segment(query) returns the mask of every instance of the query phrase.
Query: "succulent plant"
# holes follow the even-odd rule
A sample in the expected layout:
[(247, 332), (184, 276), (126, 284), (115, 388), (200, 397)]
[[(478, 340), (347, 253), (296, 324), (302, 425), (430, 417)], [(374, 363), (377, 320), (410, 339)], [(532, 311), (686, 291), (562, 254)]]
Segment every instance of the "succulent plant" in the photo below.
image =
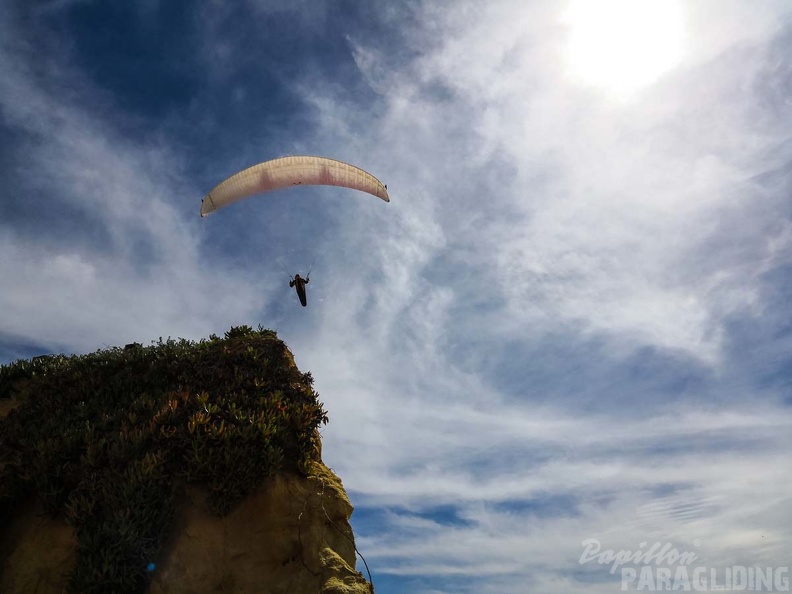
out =
[(8, 517), (25, 496), (39, 496), (51, 515), (63, 513), (78, 537), (78, 561), (69, 581), (71, 592), (143, 592), (151, 576), (147, 568), (168, 532), (180, 482), (199, 482), (209, 487), (209, 505), (216, 514), (225, 514), (267, 476), (283, 471), (307, 473), (311, 460), (319, 460), (318, 427), (327, 421), (327, 414), (312, 387), (313, 377), (298, 370), (286, 346), (272, 330), (242, 326), (229, 329), (222, 340), (216, 336), (197, 342), (161, 338), (148, 347), (106, 349), (80, 356), (53, 355), (20, 361), (0, 367), (0, 398), (16, 397), (20, 404), (0, 425), (0, 526), (7, 525)]

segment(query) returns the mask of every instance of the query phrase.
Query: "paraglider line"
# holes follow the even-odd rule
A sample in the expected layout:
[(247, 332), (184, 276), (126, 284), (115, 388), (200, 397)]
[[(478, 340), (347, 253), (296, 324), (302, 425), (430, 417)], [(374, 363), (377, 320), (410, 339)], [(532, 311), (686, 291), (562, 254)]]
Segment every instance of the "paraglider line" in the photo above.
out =
[(322, 491), (320, 495), (320, 503), (326, 518), (330, 524), (352, 544), (355, 551), (364, 563), (369, 579), (370, 588), (373, 593), (374, 590), (374, 586), (372, 577), (366, 560), (357, 548), (353, 539), (351, 538), (336, 525), (329, 516), (324, 506), (323, 500), (325, 484), (324, 479), (320, 479), (322, 483)]

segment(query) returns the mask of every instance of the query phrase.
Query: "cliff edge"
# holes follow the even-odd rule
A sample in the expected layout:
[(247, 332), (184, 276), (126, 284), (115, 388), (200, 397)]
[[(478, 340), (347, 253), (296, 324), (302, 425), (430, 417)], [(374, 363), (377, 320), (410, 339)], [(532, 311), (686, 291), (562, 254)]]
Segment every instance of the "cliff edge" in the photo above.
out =
[(241, 327), (199, 343), (167, 341), (148, 347), (129, 345), (78, 357), (50, 356), (0, 367), (0, 560), (0, 591), (7, 594), (80, 592), (145, 593), (283, 593), (364, 594), (374, 590), (356, 569), (356, 551), (349, 521), (353, 508), (338, 477), (322, 463), (318, 427), (328, 421), (309, 374), (299, 372), (287, 347), (269, 330)]

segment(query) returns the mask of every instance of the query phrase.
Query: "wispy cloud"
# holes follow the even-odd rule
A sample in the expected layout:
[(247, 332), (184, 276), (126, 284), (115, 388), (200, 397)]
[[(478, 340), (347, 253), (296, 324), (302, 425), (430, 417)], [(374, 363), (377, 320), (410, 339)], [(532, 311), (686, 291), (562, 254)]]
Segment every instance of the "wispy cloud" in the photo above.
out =
[[(472, 591), (525, 591), (525, 582), (544, 591), (590, 590), (602, 576), (577, 574), (582, 539), (596, 537), (618, 551), (652, 538), (680, 543), (705, 542), (707, 563), (783, 563), (783, 530), (774, 527), (791, 476), (777, 473), (789, 449), (789, 414), (777, 409), (780, 393), (758, 386), (762, 368), (741, 366), (739, 346), (747, 337), (733, 322), (756, 323), (769, 314), (767, 275), (789, 261), (787, 206), (789, 149), (785, 107), (771, 114), (764, 109), (767, 63), (779, 59), (784, 37), (774, 38), (779, 8), (750, 16), (749, 30), (734, 35), (735, 11), (713, 26), (711, 14), (688, 14), (689, 34), (705, 29), (680, 66), (631, 102), (615, 103), (565, 78), (558, 67), (564, 33), (552, 4), (538, 4), (529, 9), (500, 3), (458, 7), (448, 13), (427, 5), (403, 38), (423, 50), (414, 58), (360, 36), (351, 42), (356, 62), (384, 107), (368, 120), (368, 134), (358, 137), (355, 107), (326, 94), (314, 98), (336, 148), (368, 142), (365, 158), (385, 165), (394, 198), (385, 218), (366, 216), (346, 222), (335, 243), (348, 265), (342, 275), (354, 298), (327, 303), (323, 322), (298, 349), (330, 404), (333, 422), (325, 434), (327, 456), (366, 511), (387, 506), (395, 512), (380, 524), (368, 524), (362, 544), (385, 572), (406, 576), (465, 576)], [(569, 501), (565, 514), (547, 517), (525, 511), (534, 500)], [(433, 508), (453, 505), (464, 520), (452, 527), (431, 521)], [(429, 580), (424, 591), (465, 590), (457, 583)], [(395, 239), (387, 251), (362, 249), (384, 237)], [(326, 344), (345, 354), (342, 364)], [(416, 527), (414, 513), (429, 514)]]
[(12, 21), (3, 23), (4, 52), (0, 65), (0, 97), (7, 130), (23, 138), (15, 151), (15, 169), (6, 168), (6, 206), (25, 201), (24, 210), (34, 210), (42, 223), (49, 218), (48, 212), (69, 214), (68, 228), (49, 235), (48, 230), (61, 227), (58, 221), (29, 230), (23, 225), (4, 224), (0, 273), (7, 283), (0, 297), (3, 331), (51, 349), (70, 348), (85, 350), (132, 340), (147, 342), (167, 329), (175, 336), (198, 338), (233, 321), (243, 322), (260, 306), (263, 286), (211, 264), (211, 257), (199, 254), (201, 232), (195, 220), (189, 223), (186, 214), (196, 212), (198, 191), (182, 174), (182, 159), (156, 139), (144, 141), (126, 139), (123, 130), (131, 118), (118, 111), (111, 98), (69, 63), (69, 46), (60, 47), (61, 53), (43, 58), (14, 30)]
[[(169, 111), (124, 110), (118, 97), (70, 59), (69, 43), (55, 35), (45, 49), (33, 47), (12, 24), (0, 24), (0, 97), (5, 129), (17, 136), (3, 170), (13, 194), (41, 201), (35, 212), (14, 198), (0, 241), (0, 277), (16, 281), (0, 293), (0, 330), (24, 343), (84, 349), (167, 334), (197, 338), (242, 322), (274, 327), (294, 351), (299, 367), (312, 372), (332, 420), (323, 433), (325, 461), (341, 475), (359, 512), (353, 518), (359, 547), (392, 592), (612, 592), (615, 578), (604, 567), (578, 564), (584, 539), (595, 538), (614, 551), (656, 540), (694, 551), (711, 566), (785, 563), (789, 526), (789, 344), (790, 185), (789, 10), (786, 3), (701, 2), (685, 6), (686, 49), (676, 66), (628, 97), (616, 98), (572, 76), (564, 66), (568, 32), (558, 2), (396, 3), (345, 13), (281, 4), (204, 5), (183, 29), (192, 62), (181, 65), (195, 90)], [(361, 165), (390, 185), (390, 205), (338, 189), (299, 191), (245, 202), (200, 222), (197, 203), (210, 187), (239, 168), (286, 153), (325, 154)], [(286, 277), (314, 263), (307, 308), (292, 307)], [(140, 16), (156, 23), (164, 4)]]

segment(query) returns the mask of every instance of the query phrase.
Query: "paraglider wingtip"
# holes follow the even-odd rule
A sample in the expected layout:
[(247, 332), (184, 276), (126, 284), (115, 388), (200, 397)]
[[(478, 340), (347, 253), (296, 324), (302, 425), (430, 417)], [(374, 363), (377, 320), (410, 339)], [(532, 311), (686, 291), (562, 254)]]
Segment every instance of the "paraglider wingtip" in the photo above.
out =
[(210, 193), (202, 199), (201, 204), (201, 217), (203, 218), (217, 209)]

